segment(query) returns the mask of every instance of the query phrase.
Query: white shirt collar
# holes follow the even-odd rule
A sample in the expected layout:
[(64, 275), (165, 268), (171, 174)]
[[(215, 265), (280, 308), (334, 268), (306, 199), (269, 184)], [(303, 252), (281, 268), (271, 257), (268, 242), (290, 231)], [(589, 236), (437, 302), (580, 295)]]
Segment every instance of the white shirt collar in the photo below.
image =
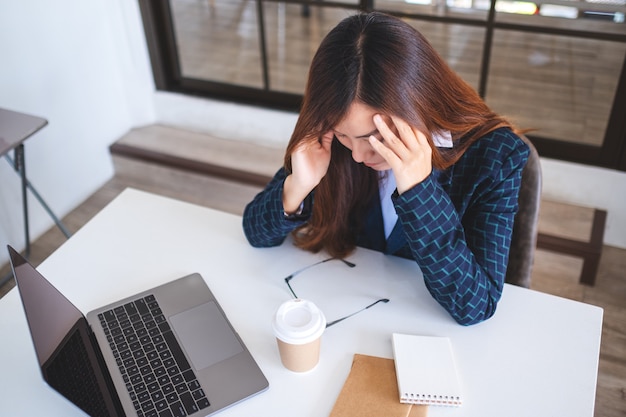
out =
[(432, 133), (432, 138), (433, 142), (436, 147), (445, 148), (452, 148), (453, 144), (451, 135), (450, 131), (444, 130), (446, 131)]

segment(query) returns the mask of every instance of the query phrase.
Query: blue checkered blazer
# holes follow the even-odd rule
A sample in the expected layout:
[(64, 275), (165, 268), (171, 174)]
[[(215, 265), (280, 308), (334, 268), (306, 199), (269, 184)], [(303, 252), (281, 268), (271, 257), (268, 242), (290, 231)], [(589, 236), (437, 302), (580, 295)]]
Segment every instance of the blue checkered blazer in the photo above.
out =
[[(468, 325), (480, 322), (493, 315), (502, 292), (508, 260), (508, 256), (522, 172), (529, 155), (529, 147), (507, 127), (492, 132), (472, 144), (456, 164), (443, 171), (434, 170), (424, 181), (401, 195), (394, 193), (391, 197), (399, 219), (389, 237), (385, 238), (380, 204), (374, 204), (364, 220), (365, 226), (356, 237), (357, 245), (397, 256), (414, 259), (423, 273), (426, 286), (432, 295), (459, 324)], [(244, 233), (254, 247), (267, 247), (280, 245), (289, 233), (307, 220), (290, 220), (285, 218), (282, 205), (282, 188), (286, 172), (281, 168), (269, 184), (245, 208), (243, 219)]]

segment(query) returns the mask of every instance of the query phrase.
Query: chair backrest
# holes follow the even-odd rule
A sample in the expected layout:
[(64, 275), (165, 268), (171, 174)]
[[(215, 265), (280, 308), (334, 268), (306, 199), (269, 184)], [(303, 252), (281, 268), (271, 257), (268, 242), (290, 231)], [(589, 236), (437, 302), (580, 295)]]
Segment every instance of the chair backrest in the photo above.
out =
[(527, 137), (521, 136), (530, 149), (530, 154), (526, 165), (523, 170), (518, 200), (519, 209), (515, 217), (505, 282), (524, 287), (530, 287), (532, 269), (538, 233), (537, 229), (542, 187), (542, 174), (539, 156), (534, 146)]

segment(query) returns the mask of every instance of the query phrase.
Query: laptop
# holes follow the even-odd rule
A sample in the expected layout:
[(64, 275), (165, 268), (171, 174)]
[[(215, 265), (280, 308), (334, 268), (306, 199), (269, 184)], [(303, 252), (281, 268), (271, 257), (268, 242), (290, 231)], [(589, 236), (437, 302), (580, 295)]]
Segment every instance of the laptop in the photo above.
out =
[(12, 247), (8, 246), (12, 269), (23, 304), (42, 375), (49, 385), (92, 417), (109, 416), (164, 417), (209, 416), (265, 390), (270, 385), (245, 345), (234, 330), (214, 296), (200, 275), (192, 274), (97, 309), (84, 315)]

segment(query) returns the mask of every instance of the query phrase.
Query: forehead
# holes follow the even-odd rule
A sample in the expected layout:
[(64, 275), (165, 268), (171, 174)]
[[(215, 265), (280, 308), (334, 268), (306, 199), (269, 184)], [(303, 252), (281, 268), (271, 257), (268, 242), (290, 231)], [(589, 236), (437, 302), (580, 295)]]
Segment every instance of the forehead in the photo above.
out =
[(355, 137), (370, 133), (375, 127), (373, 120), (373, 116), (380, 112), (375, 109), (359, 102), (354, 102), (349, 108), (345, 116), (334, 128), (335, 131), (342, 134)]

